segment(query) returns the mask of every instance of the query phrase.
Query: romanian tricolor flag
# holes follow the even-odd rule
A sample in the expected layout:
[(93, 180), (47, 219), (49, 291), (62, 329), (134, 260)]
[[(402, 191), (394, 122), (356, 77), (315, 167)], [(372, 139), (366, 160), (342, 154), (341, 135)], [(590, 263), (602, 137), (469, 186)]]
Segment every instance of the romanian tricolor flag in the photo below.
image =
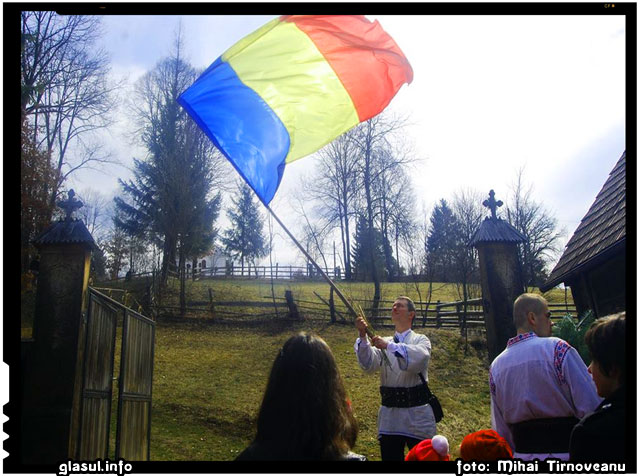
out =
[(340, 15), (336, 16), (283, 16), (273, 20), (234, 45), (215, 61), (179, 98), (179, 102), (234, 166), (265, 204), (271, 201), (281, 180), (286, 164), (314, 152), (359, 123), (377, 115), (386, 107), (402, 85), (412, 81), (413, 73), (410, 65), (398, 46), (377, 21), (372, 23), (363, 16)]

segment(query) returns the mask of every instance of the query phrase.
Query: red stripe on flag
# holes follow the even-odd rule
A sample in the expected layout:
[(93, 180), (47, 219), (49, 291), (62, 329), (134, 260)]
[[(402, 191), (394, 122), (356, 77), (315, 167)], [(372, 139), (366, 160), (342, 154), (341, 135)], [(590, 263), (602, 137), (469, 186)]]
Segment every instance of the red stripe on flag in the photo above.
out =
[(408, 61), (393, 39), (385, 32), (377, 21), (371, 22), (361, 15), (309, 16), (291, 15), (281, 17), (282, 21), (292, 22), (310, 37), (340, 79), (352, 99), (360, 121), (364, 121), (380, 113), (388, 104), (405, 82), (410, 83), (413, 78), (413, 71)]

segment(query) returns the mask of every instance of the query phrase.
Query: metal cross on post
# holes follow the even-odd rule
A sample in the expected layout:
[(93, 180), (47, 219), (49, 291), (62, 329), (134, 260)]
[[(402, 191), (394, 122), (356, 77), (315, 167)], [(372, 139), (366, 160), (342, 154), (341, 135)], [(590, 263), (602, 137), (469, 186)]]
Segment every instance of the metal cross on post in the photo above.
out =
[(66, 213), (65, 220), (70, 220), (74, 211), (82, 207), (84, 205), (81, 201), (74, 198), (75, 194), (74, 190), (70, 189), (68, 193), (68, 198), (65, 202), (64, 200), (58, 201), (57, 205), (63, 209)]
[(492, 218), (497, 220), (496, 209), (504, 204), (501, 200), (496, 201), (495, 198), (495, 193), (493, 189), (491, 189), (489, 193), (489, 199), (483, 201), (483, 205), (491, 210)]

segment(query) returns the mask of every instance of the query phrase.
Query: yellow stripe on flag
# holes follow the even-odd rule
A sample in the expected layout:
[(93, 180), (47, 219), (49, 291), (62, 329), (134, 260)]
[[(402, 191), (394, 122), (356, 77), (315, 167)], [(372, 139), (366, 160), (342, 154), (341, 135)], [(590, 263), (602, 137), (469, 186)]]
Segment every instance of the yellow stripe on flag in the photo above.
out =
[(310, 154), (359, 123), (359, 119), (351, 98), (331, 67), (308, 36), (292, 23), (284, 23), (274, 20), (236, 44), (223, 55), (222, 59), (228, 62), (243, 83), (258, 93), (280, 118), (289, 133), (291, 145), (286, 159), (287, 163)]

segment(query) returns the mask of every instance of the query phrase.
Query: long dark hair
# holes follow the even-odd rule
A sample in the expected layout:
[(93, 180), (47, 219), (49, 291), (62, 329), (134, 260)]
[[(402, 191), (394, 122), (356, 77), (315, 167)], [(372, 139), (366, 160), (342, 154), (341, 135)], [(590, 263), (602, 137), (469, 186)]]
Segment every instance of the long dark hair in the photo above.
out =
[(258, 417), (256, 443), (273, 447), (279, 458), (289, 460), (327, 460), (338, 459), (345, 454), (354, 446), (357, 435), (357, 423), (352, 414), (342, 379), (332, 352), (324, 340), (315, 334), (301, 332), (287, 340), (275, 359), (269, 378)]

